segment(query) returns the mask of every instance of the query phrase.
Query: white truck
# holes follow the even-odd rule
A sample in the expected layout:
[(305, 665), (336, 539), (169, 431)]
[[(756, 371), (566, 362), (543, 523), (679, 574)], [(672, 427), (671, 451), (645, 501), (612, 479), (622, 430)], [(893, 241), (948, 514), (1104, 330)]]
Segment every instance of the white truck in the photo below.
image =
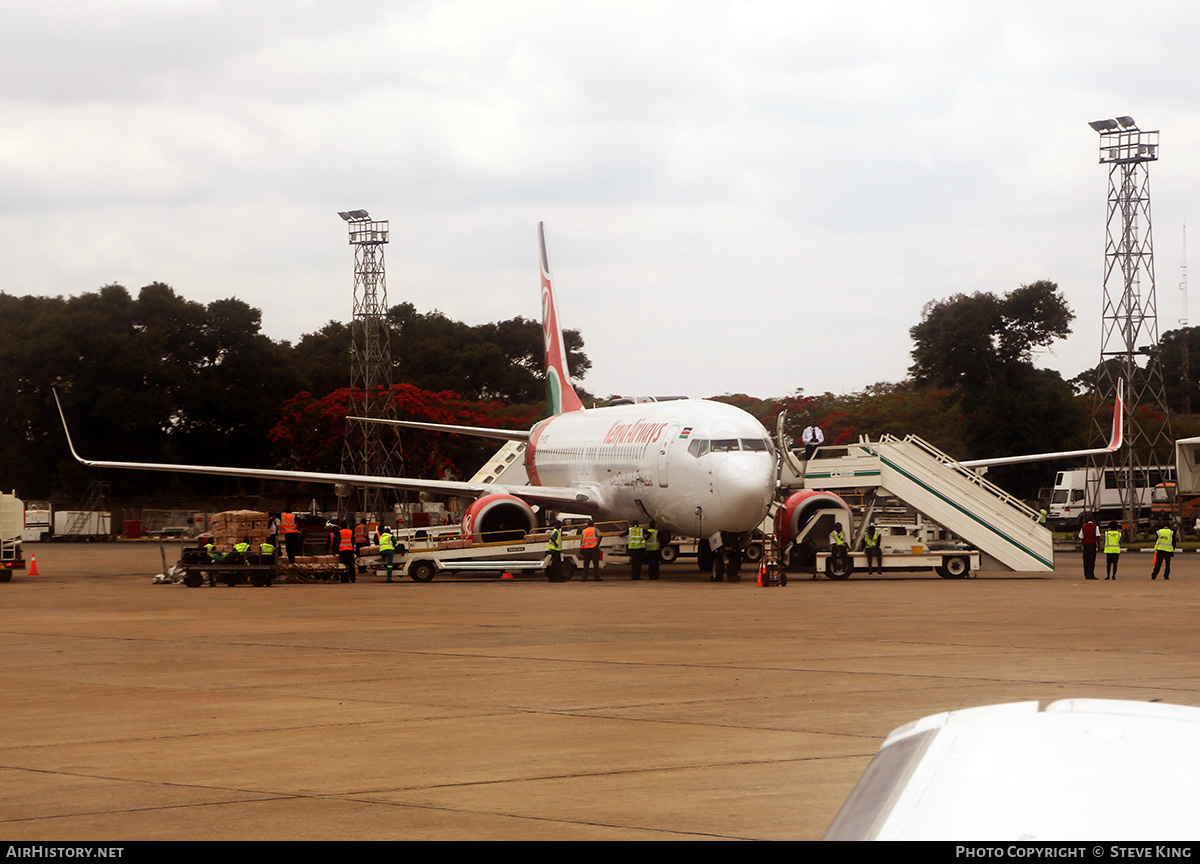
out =
[[(1083, 523), (1085, 514), (1090, 514), (1098, 524), (1123, 519), (1122, 491), (1125, 468), (1111, 467), (1104, 469), (1102, 478), (1097, 468), (1072, 469), (1057, 472), (1048, 513), (1048, 522), (1051, 528), (1061, 530), (1077, 530)], [(1135, 491), (1138, 521), (1147, 521), (1150, 517), (1155, 487), (1175, 480), (1175, 469), (1169, 467), (1163, 470), (1147, 467), (1134, 468), (1136, 486)], [(1089, 510), (1089, 483), (1096, 487), (1099, 502)]]
[(26, 569), (22, 555), (21, 540), (25, 525), (24, 516), (24, 502), (17, 498), (15, 492), (11, 493), (0, 493), (0, 582), (10, 582), (13, 571)]

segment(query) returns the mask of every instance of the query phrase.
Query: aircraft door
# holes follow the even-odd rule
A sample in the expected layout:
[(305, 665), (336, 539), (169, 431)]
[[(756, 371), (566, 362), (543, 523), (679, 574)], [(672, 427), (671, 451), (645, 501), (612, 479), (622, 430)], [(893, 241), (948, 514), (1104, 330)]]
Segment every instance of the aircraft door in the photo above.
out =
[(665, 488), (669, 486), (668, 469), (668, 453), (681, 428), (681, 424), (675, 423), (669, 426), (659, 441), (658, 474), (658, 486)]

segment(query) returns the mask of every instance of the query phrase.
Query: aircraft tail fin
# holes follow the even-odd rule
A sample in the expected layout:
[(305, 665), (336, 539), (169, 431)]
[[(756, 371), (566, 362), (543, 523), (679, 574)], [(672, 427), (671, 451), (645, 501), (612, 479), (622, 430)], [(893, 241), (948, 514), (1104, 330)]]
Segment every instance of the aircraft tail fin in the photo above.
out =
[(538, 222), (539, 255), (541, 278), (542, 318), (546, 371), (547, 405), (551, 415), (583, 409), (583, 404), (573, 389), (567, 363), (567, 355), (557, 311), (545, 234), (544, 223)]

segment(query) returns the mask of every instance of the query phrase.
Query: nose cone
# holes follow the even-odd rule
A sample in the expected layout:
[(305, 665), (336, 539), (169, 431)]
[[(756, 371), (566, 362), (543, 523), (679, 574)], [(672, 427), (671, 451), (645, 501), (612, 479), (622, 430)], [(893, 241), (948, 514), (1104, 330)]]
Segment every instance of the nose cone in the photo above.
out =
[(774, 483), (774, 462), (767, 453), (742, 452), (729, 454), (717, 472), (718, 513), (708, 512), (706, 520), (706, 529), (738, 532), (747, 531), (757, 527), (765, 517), (772, 496)]

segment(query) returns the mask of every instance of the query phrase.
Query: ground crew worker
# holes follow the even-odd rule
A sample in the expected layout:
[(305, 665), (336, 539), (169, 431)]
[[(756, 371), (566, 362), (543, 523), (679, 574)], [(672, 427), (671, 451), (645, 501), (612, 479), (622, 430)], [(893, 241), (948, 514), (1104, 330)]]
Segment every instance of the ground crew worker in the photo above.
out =
[(638, 521), (634, 521), (629, 527), (627, 549), (629, 555), (631, 568), (631, 580), (641, 581), (641, 569), (646, 547), (645, 535)]
[(247, 555), (251, 547), (248, 537), (244, 537), (242, 541), (234, 545), (233, 552), (227, 559), (226, 563), (237, 564), (243, 564), (247, 563)]
[(1081, 541), (1083, 554), (1083, 566), (1085, 579), (1092, 580), (1096, 579), (1095, 572), (1095, 566), (1097, 551), (1097, 545), (1099, 530), (1091, 516), (1087, 516), (1078, 536)]
[(848, 549), (842, 524), (838, 522), (834, 525), (834, 530), (830, 535), (830, 548), (831, 558), (835, 563), (844, 567), (848, 560)]
[(1042, 508), (1039, 512), (1037, 520), (1037, 524), (1042, 525), (1046, 525), (1047, 521), (1048, 514), (1046, 509)]
[(389, 529), (386, 526), (381, 529), (381, 533), (378, 536), (378, 542), (380, 553), (384, 560), (386, 565), (386, 578), (387, 582), (392, 582), (394, 548), (394, 541)]
[(1161, 566), (1165, 561), (1164, 581), (1169, 580), (1172, 560), (1174, 550), (1173, 546), (1174, 532), (1165, 520), (1159, 523), (1159, 527), (1156, 533), (1156, 539), (1152, 580), (1156, 579)]
[(548, 549), (550, 557), (550, 564), (547, 570), (548, 581), (555, 582), (563, 581), (562, 576), (562, 534), (560, 524), (556, 521), (552, 521)]
[(587, 581), (589, 566), (595, 569), (595, 581), (601, 581), (599, 568), (601, 536), (592, 519), (583, 530), (580, 545), (583, 566), (582, 581)]
[(280, 531), (283, 535), (289, 564), (294, 564), (296, 555), (299, 550), (300, 534), (296, 524), (295, 514), (291, 512), (283, 512), (281, 516)]
[(275, 547), (268, 539), (260, 544), (260, 563), (265, 564), (274, 564)]
[[(212, 535), (206, 535), (208, 541), (203, 547), (208, 556), (211, 563), (215, 564), (220, 562), (224, 556), (223, 554), (217, 551), (212, 539)], [(210, 587), (215, 587), (216, 583), (215, 576), (212, 571), (207, 571), (208, 583)]]
[[(356, 556), (361, 556), (362, 552), (361, 550), (368, 545), (368, 532), (367, 525), (365, 520), (361, 520), (355, 529), (353, 542)], [(366, 571), (365, 566), (359, 566), (358, 572), (365, 573)]]
[(355, 567), (355, 554), (353, 542), (353, 531), (345, 525), (339, 532), (339, 541), (338, 550), (339, 558), (347, 570), (341, 580), (343, 584), (356, 582)]
[(882, 574), (882, 566), (881, 536), (874, 525), (869, 525), (864, 540), (868, 571), (868, 574), (875, 573)]
[(1120, 553), (1121, 532), (1117, 522), (1112, 521), (1104, 533), (1104, 552), (1106, 556), (1106, 581), (1116, 579)]
[(659, 533), (655, 521), (651, 520), (645, 533), (645, 543), (646, 557), (649, 564), (649, 580), (659, 580), (660, 550)]

